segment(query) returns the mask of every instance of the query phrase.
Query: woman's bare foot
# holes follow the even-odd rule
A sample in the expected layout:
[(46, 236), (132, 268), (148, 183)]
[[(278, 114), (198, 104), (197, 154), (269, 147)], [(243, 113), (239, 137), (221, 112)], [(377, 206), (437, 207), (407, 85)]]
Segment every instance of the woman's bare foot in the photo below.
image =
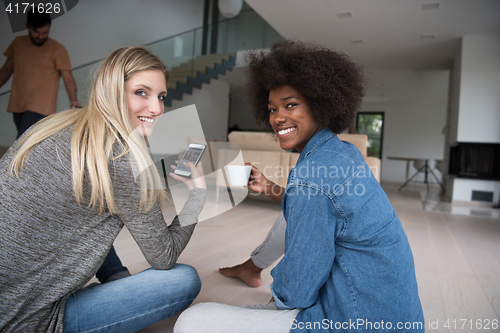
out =
[(227, 277), (233, 277), (238, 278), (244, 282), (248, 285), (255, 288), (261, 286), (261, 273), (262, 269), (256, 266), (250, 258), (247, 261), (239, 265), (231, 267), (218, 268), (220, 273)]

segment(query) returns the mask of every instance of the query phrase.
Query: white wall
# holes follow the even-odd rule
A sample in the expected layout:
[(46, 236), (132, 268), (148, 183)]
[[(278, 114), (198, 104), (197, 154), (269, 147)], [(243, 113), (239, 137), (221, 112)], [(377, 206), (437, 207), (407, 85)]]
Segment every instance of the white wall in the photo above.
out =
[[(450, 74), (450, 80), (449, 103), (446, 124), (445, 153), (445, 165), (449, 167), (450, 146), (456, 142), (457, 142), (458, 118), (459, 109), (460, 89), (461, 67), (462, 56), (461, 55), (461, 43), (454, 60), (453, 67)], [(448, 201), (452, 201), (453, 191), (453, 180), (447, 177), (448, 171), (446, 170), (444, 177), (444, 185), (446, 190), (445, 195)]]
[(462, 54), (461, 45), (457, 52), (454, 60), (453, 67), (450, 77), (450, 92), (449, 113), (448, 117), (447, 122), (448, 133), (447, 134), (449, 143), (452, 144), (457, 142), (458, 132), (459, 110), (460, 102), (461, 80), (461, 74)]
[[(71, 11), (52, 21), (50, 37), (62, 43), (68, 51), (73, 68), (104, 57), (117, 47), (126, 46), (141, 45), (190, 30), (201, 27), (203, 22), (203, 0), (108, 0), (104, 1), (87, 0), (79, 2)], [(0, 146), (8, 146), (14, 141), (16, 133), (11, 114), (5, 112), (9, 96), (0, 96)], [(26, 30), (13, 35), (6, 12), (2, 10), (0, 14), (0, 49), (2, 54), (6, 49), (15, 36), (28, 34)], [(59, 94), (58, 111), (66, 109), (69, 105), (64, 87), (60, 87)], [(0, 93), (10, 90), (11, 82), (9, 81), (0, 89)], [(0, 60), (2, 66), (6, 58), (1, 55)], [(82, 83), (78, 89), (82, 91)]]
[[(463, 37), (461, 48), (455, 60), (455, 66), (453, 74), (455, 78), (452, 93), (452, 116), (450, 120), (453, 127), (456, 123), (456, 141), (467, 142), (500, 143), (500, 36), (489, 36), (469, 35)], [(494, 204), (499, 202), (500, 182), (492, 181), (460, 179), (450, 179), (448, 187), (451, 191), (452, 201), (471, 201), (472, 190), (494, 192)]]
[(183, 101), (174, 100), (171, 107), (165, 109), (165, 112), (177, 109), (184, 106), (195, 104), (197, 109), (198, 113), (204, 132), (205, 138), (227, 141), (227, 135), (229, 108), (229, 95), (230, 85), (220, 80), (216, 80), (212, 79), (210, 84), (203, 83), (202, 89), (193, 89), (193, 95), (183, 94)]
[(462, 42), (461, 83), (460, 87), (459, 116), (457, 141), (470, 142), (493, 142), (500, 143), (500, 36), (464, 36)]
[[(448, 99), (449, 71), (368, 71), (369, 84), (368, 91), (363, 101), (361, 111), (378, 111), (385, 112), (381, 181), (404, 182), (406, 172), (406, 162), (386, 159), (389, 157), (400, 157), (430, 159), (442, 160), (444, 155), (444, 148), (445, 136), (443, 132), (446, 122), (446, 115)], [(410, 176), (415, 171), (412, 166)]]

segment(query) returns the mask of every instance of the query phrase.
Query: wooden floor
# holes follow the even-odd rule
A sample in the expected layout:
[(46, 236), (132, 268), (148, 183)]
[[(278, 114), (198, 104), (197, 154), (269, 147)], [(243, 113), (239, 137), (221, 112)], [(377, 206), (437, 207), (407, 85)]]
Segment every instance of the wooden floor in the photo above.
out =
[[(421, 300), (425, 317), (426, 332), (500, 332), (500, 219), (423, 211), (419, 191), (409, 186), (399, 193), (396, 185), (385, 185), (385, 189), (404, 226), (413, 251)], [(226, 278), (217, 272), (217, 267), (238, 264), (249, 258), (249, 254), (263, 239), (279, 214), (281, 207), (277, 204), (248, 199), (235, 208), (219, 216), (199, 223), (190, 242), (178, 261), (189, 264), (197, 269), (202, 281), (202, 290), (194, 303), (210, 301), (232, 304), (244, 304), (257, 305), (268, 301), (271, 296), (269, 288), (271, 281), (268, 269), (263, 275), (263, 282), (260, 288), (250, 288), (238, 280)], [(148, 265), (129, 233), (123, 229), (115, 243), (118, 254), (126, 266), (134, 273), (144, 270)], [(140, 331), (142, 333), (171, 332), (176, 318), (170, 318)]]

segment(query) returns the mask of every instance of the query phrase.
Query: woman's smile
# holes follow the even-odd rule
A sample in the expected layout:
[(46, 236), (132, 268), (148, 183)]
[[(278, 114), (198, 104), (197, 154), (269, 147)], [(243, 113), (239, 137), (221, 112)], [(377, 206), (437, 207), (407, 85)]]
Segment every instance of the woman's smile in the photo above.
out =
[(154, 123), (155, 119), (154, 121), (154, 118), (150, 118), (141, 116), (137, 117), (143, 122), (148, 123)]
[(283, 137), (287, 135), (293, 131), (297, 129), (297, 127), (293, 127), (289, 128), (283, 129), (278, 130), (278, 136), (282, 136)]

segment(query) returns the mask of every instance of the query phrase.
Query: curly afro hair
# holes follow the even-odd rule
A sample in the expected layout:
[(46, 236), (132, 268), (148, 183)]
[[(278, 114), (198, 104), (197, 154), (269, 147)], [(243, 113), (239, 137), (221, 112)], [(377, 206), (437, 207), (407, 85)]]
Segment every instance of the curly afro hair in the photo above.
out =
[(340, 133), (352, 125), (357, 110), (360, 106), (362, 98), (365, 92), (365, 82), (362, 67), (351, 61), (348, 56), (317, 45), (307, 44), (301, 42), (285, 40), (275, 43), (269, 52), (254, 53), (249, 56), (247, 72), (249, 80), (244, 88), (255, 119), (260, 128), (263, 124), (270, 129), (268, 106), (269, 95), (270, 91), (285, 85), (289, 85), (299, 91), (305, 99), (308, 106), (317, 124), (330, 128), (335, 133)]

